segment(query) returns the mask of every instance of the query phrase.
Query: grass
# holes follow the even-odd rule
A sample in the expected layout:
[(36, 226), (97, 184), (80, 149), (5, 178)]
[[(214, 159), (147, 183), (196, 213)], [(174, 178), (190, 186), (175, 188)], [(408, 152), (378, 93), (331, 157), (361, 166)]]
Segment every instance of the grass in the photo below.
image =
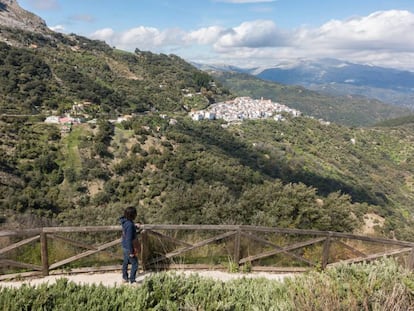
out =
[(81, 158), (79, 152), (79, 146), (81, 139), (81, 137), (85, 135), (85, 126), (73, 126), (71, 132), (67, 136), (63, 138), (63, 142), (65, 147), (63, 148), (65, 157), (65, 167), (74, 169), (78, 174), (81, 169), (82, 165), (81, 164)]

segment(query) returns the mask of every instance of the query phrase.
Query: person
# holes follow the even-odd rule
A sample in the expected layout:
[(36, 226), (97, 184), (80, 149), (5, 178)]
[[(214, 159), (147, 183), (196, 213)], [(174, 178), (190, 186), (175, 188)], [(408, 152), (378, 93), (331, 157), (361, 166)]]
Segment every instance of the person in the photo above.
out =
[[(136, 276), (138, 269), (138, 250), (136, 246), (138, 240), (137, 231), (137, 227), (134, 222), (137, 215), (136, 207), (127, 207), (124, 211), (124, 215), (119, 218), (122, 228), (122, 246), (123, 254), (122, 275), (123, 281), (131, 283), (131, 284), (136, 283)], [(129, 275), (128, 273), (128, 265), (131, 264), (131, 270)]]

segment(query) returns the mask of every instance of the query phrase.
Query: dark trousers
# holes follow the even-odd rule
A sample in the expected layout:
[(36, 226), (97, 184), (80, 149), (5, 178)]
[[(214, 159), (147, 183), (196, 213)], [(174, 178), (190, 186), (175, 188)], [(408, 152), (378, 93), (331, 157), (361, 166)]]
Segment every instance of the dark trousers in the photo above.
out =
[[(123, 279), (132, 283), (136, 281), (136, 276), (138, 268), (138, 260), (136, 256), (134, 257), (129, 257), (130, 253), (128, 249), (123, 248), (123, 258), (122, 271), (122, 275)], [(128, 264), (131, 264), (131, 270), (129, 276), (128, 273)]]

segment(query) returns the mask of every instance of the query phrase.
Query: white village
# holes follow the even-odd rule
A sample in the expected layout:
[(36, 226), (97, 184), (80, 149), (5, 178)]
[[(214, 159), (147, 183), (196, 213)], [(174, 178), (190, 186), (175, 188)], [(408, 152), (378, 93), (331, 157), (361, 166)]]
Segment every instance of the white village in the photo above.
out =
[(194, 111), (190, 112), (191, 118), (196, 121), (222, 119), (228, 122), (233, 122), (242, 121), (246, 119), (263, 119), (272, 118), (277, 121), (281, 121), (284, 120), (282, 113), (288, 113), (295, 117), (301, 115), (301, 112), (295, 109), (289, 108), (288, 106), (278, 103), (273, 102), (268, 99), (253, 99), (249, 97), (237, 97), (235, 99), (214, 104), (210, 106), (205, 110)]

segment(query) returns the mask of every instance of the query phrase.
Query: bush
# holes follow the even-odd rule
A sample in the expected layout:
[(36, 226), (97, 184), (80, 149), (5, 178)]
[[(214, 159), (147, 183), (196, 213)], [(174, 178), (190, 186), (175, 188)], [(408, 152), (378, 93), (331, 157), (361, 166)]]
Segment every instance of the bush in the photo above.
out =
[(113, 287), (78, 285), (65, 279), (58, 280), (56, 284), (33, 287), (25, 285), (19, 288), (0, 288), (0, 309), (5, 310), (73, 310), (74, 305), (80, 310), (281, 310), (285, 311), (296, 310), (397, 310), (413, 310), (414, 300), (414, 275), (403, 269), (393, 260), (384, 260), (376, 263), (348, 266), (344, 265), (321, 273), (315, 272), (287, 279), (283, 282), (261, 278), (241, 278), (225, 282), (201, 277), (197, 275), (186, 276), (182, 274), (168, 273), (159, 273), (147, 278), (140, 287), (132, 288), (128, 286)]

